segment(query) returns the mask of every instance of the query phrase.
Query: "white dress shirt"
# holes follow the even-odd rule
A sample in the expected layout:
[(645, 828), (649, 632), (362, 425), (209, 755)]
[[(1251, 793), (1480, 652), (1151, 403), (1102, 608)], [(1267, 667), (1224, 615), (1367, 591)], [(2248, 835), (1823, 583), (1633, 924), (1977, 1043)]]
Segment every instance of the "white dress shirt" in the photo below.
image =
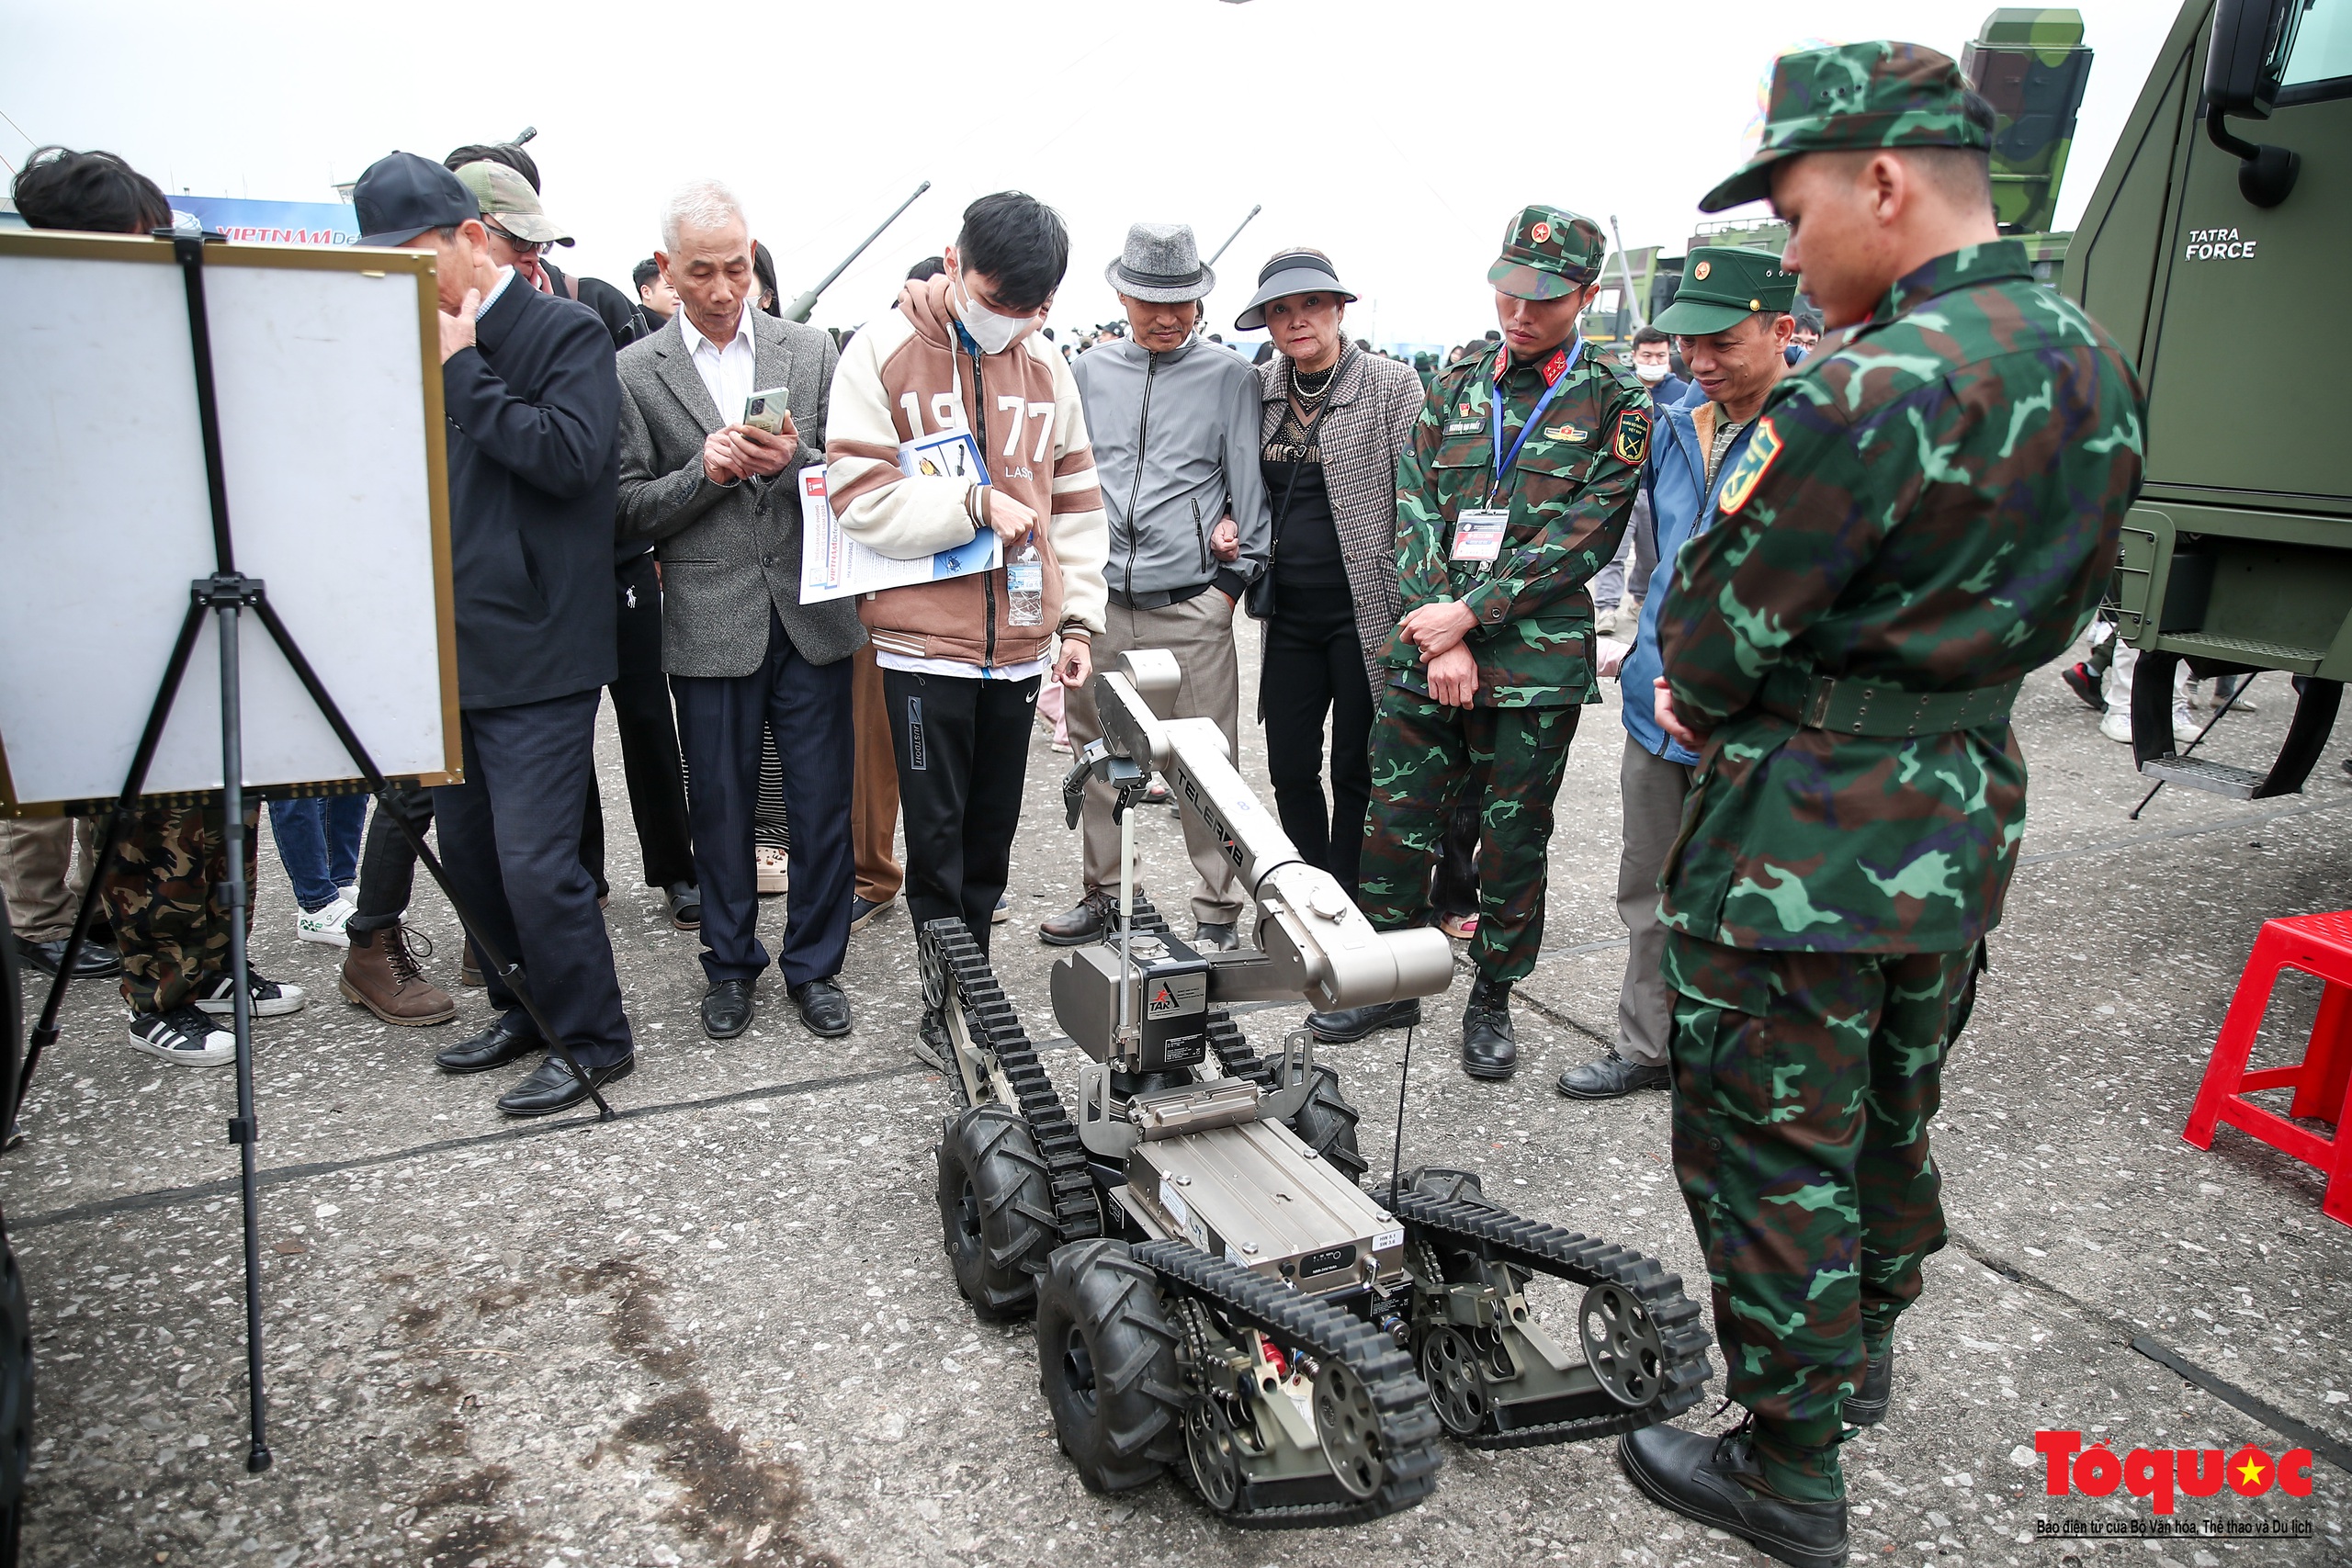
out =
[(756, 349), (751, 321), (752, 304), (748, 298), (741, 305), (735, 332), (723, 345), (712, 343), (698, 331), (683, 307), (675, 313), (691, 359), (717, 408), (722, 425), (739, 423), (747, 400), (756, 389)]
[(487, 295), (479, 301), (474, 317), (477, 321), (489, 310), (514, 279), (515, 273), (512, 265), (498, 267), (498, 279)]

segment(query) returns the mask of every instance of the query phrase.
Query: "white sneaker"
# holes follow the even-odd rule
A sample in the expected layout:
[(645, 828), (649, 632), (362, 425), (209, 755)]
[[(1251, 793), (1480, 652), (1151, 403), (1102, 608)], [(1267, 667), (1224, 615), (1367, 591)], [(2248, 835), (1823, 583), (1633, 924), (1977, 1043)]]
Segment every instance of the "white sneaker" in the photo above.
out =
[(134, 1048), (173, 1063), (190, 1066), (217, 1066), (232, 1061), (236, 1053), (233, 1033), (215, 1027), (204, 1014), (185, 1005), (165, 1014), (136, 1014), (130, 1021), (128, 1037)]
[(348, 948), (348, 938), (345, 929), (346, 921), (356, 913), (356, 907), (337, 897), (316, 911), (300, 911), (298, 916), (297, 935), (301, 940), (341, 948)]
[[(257, 1017), (277, 1016), (300, 1010), (305, 1004), (305, 993), (300, 986), (269, 980), (248, 964), (248, 975), (252, 1015)], [(218, 1016), (233, 1015), (233, 984), (231, 976), (225, 973), (200, 986), (192, 1004), (203, 1013)]]
[(2198, 740), (2205, 727), (2198, 720), (2186, 701), (2175, 703), (2172, 712), (2172, 727), (2176, 741), (2184, 743)]
[(767, 845), (754, 845), (756, 895), (762, 897), (772, 897), (787, 893), (789, 885), (787, 854), (784, 850)]
[(2113, 741), (2129, 744), (2132, 738), (2130, 714), (2126, 705), (2115, 705), (2109, 706), (2100, 720), (2098, 728), (2101, 735)]

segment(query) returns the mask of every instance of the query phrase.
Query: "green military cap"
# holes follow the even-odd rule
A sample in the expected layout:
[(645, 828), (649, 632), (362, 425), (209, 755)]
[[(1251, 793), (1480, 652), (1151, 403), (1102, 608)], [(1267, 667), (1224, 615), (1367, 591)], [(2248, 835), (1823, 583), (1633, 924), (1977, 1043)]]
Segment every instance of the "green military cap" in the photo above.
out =
[(1992, 124), (1967, 112), (1970, 84), (1951, 58), (1917, 44), (1881, 40), (1784, 53), (1774, 63), (1766, 123), (1758, 150), (1739, 171), (1712, 189), (1699, 203), (1702, 211), (1713, 212), (1770, 196), (1771, 164), (1806, 152), (1833, 150), (1916, 147), (1991, 148)]
[(1505, 294), (1533, 300), (1555, 299), (1598, 277), (1607, 249), (1601, 229), (1589, 218), (1549, 206), (1536, 205), (1525, 208), (1508, 226), (1500, 256), (1488, 271), (1489, 283)]
[(1727, 330), (1758, 310), (1790, 310), (1798, 285), (1798, 274), (1781, 268), (1779, 255), (1759, 248), (1713, 246), (1694, 248), (1688, 256), (1679, 287), (1670, 305), (1651, 323), (1660, 331), (1679, 335), (1698, 336)]
[(461, 165), (456, 172), (458, 177), (478, 199), (483, 218), (520, 240), (538, 243), (573, 243), (572, 236), (552, 221), (544, 212), (538, 195), (521, 174), (505, 164), (490, 160), (481, 160)]

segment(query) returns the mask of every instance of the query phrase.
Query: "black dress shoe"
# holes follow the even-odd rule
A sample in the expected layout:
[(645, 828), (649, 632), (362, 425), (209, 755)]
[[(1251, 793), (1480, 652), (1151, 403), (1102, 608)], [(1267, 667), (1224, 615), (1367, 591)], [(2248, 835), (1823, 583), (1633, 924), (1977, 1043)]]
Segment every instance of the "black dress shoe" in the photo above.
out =
[(683, 931), (698, 931), (702, 922), (701, 902), (697, 886), (693, 883), (679, 882), (669, 885), (664, 891), (670, 916), (674, 928)]
[(1639, 1490), (1664, 1506), (1699, 1523), (1736, 1535), (1772, 1558), (1798, 1568), (1836, 1568), (1847, 1559), (1847, 1507), (1843, 1497), (1834, 1502), (1795, 1502), (1764, 1491), (1747, 1425), (1717, 1438), (1658, 1424), (1625, 1435), (1619, 1445), (1619, 1464)]
[(1046, 944), (1056, 946), (1083, 945), (1100, 940), (1117, 924), (1118, 904), (1114, 891), (1098, 889), (1086, 893), (1075, 908), (1041, 923), (1038, 935)]
[[(115, 949), (87, 937), (77, 955), (73, 976), (75, 980), (110, 976), (121, 973), (122, 962)], [(16, 938), (16, 946), (21, 961), (54, 977), (62, 964), (68, 939), (37, 942)]]
[(718, 1040), (729, 1039), (741, 1035), (748, 1026), (753, 1012), (754, 982), (747, 979), (731, 979), (713, 982), (700, 1004), (701, 1023), (707, 1036)]
[(1514, 1032), (1509, 1010), (1510, 982), (1476, 981), (1464, 1013), (1462, 1055), (1464, 1073), (1475, 1078), (1490, 1081), (1507, 1080), (1515, 1073), (1518, 1058)]
[(494, 1069), (546, 1047), (528, 1014), (518, 1009), (502, 1015), (481, 1033), (435, 1054), (435, 1062), (445, 1073), (460, 1076)]
[(634, 1053), (606, 1066), (587, 1067), (588, 1083), (582, 1082), (561, 1055), (552, 1053), (518, 1085), (497, 1099), (496, 1109), (512, 1118), (530, 1118), (559, 1113), (588, 1100), (590, 1084), (599, 1089), (630, 1076), (634, 1068)]
[(1380, 1030), (1412, 1027), (1421, 1022), (1421, 1003), (1418, 997), (1398, 1001), (1327, 1012), (1310, 1012), (1306, 1021), (1317, 1041), (1328, 1043), (1346, 1043), (1359, 1041)]
[(852, 1026), (851, 1010), (845, 995), (832, 976), (808, 981), (788, 990), (799, 1010), (803, 1022), (814, 1033), (826, 1038), (848, 1033)]
[(1894, 1353), (1891, 1337), (1886, 1343), (1869, 1354), (1860, 1390), (1845, 1399), (1841, 1412), (1842, 1420), (1849, 1426), (1860, 1427), (1881, 1424), (1887, 1417), (1891, 1404), (1892, 1366)]
[(1600, 1100), (1623, 1098), (1645, 1089), (1665, 1089), (1670, 1082), (1670, 1070), (1663, 1066), (1646, 1066), (1627, 1062), (1612, 1049), (1602, 1058), (1562, 1073), (1555, 1085), (1559, 1092), (1568, 1098), (1588, 1100)]

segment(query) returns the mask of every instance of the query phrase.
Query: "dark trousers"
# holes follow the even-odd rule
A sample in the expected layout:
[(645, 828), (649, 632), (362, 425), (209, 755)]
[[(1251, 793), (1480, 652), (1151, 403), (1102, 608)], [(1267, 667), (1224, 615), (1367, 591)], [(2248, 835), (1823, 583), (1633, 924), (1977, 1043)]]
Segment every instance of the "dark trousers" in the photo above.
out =
[(753, 830), (763, 722), (774, 728), (793, 835), (786, 927), (777, 964), (790, 987), (837, 975), (845, 954), (854, 877), (849, 835), (854, 753), (849, 662), (812, 665), (796, 650), (772, 609), (768, 651), (759, 670), (741, 677), (673, 677), (680, 734), (694, 784), (690, 797), (694, 859), (703, 899), (703, 965), (711, 982), (756, 978), (770, 962), (759, 937)]
[[(618, 677), (610, 687), (633, 820), (638, 833), (645, 884), (658, 888), (695, 879), (684, 780), (670, 683), (662, 670), (660, 587), (653, 556), (650, 552), (617, 568), (616, 579)], [(604, 892), (606, 880), (602, 802), (592, 771), (581, 852), (582, 860)]]
[[(465, 710), (461, 715), (465, 784), (435, 787), (432, 793), (443, 862), (453, 890), (489, 942), (508, 960), (519, 958), (535, 1004), (584, 1067), (606, 1066), (633, 1052), (609, 941), (591, 876), (579, 859), (579, 834), (593, 753), (599, 694), (592, 691), (533, 704)], [(495, 968), (484, 965), (491, 1003), (507, 1011), (520, 1005)]]
[[(369, 931), (398, 924), (411, 899), (417, 858), (409, 839), (379, 803), (369, 822), (361, 856), (356, 913), (345, 923), (346, 931)], [(392, 792), (401, 818), (412, 823), (420, 835), (431, 828), (434, 818), (434, 792), (428, 789), (396, 789)]]
[(994, 908), (1009, 880), (1010, 850), (1018, 828), (1030, 735), (1040, 677), (1019, 682), (911, 673), (885, 668), (883, 680), (896, 759), (907, 856), (905, 895), (915, 931), (933, 919), (960, 916), (984, 954), (989, 948)]
[[(1351, 605), (1344, 597), (1330, 606), (1285, 606), (1265, 626), (1260, 706), (1266, 734), (1268, 766), (1279, 822), (1306, 862), (1329, 872), (1349, 890), (1356, 888), (1365, 817), (1372, 792), (1370, 741), (1374, 712)], [(1330, 722), (1330, 796), (1328, 810), (1323, 784), (1323, 749), (1327, 714)]]

